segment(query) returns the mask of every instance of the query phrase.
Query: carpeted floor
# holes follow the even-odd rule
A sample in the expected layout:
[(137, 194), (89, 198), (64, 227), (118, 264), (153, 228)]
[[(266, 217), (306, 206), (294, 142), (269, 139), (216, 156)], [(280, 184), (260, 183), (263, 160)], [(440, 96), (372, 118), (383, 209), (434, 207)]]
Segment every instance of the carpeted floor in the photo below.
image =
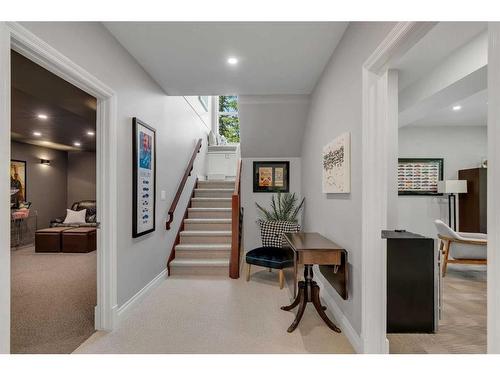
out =
[(449, 354), (453, 353), (466, 354), (486, 353), (487, 334), (487, 297), (486, 266), (455, 265), (455, 263), (448, 266), (447, 276), (443, 279), (443, 305), (442, 318), (439, 323), (439, 331), (435, 334), (392, 334), (388, 335), (391, 353), (418, 353)]
[(328, 328), (317, 314), (312, 305), (308, 306), (299, 327), (291, 334), (286, 331), (293, 320), (295, 311), (287, 312), (280, 310), (280, 306), (289, 304), (291, 296), (292, 275), (286, 270), (287, 287), (279, 289), (277, 272), (269, 272), (263, 268), (253, 274), (250, 281), (246, 283), (244, 275), (237, 280), (233, 280), (220, 276), (174, 276), (165, 280), (132, 309), (113, 332), (98, 332), (88, 339), (75, 353), (352, 353), (353, 349), (344, 334), (335, 333)]
[(94, 327), (94, 307), (96, 303), (96, 252), (85, 254), (41, 253), (34, 253), (34, 246), (11, 251), (11, 353), (70, 353), (95, 332)]

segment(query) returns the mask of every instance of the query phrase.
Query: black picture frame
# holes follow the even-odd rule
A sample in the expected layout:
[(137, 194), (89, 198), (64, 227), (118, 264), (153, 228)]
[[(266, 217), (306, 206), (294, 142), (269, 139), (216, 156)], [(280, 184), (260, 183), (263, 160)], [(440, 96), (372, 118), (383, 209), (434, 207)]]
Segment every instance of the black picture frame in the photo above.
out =
[[(398, 195), (403, 196), (442, 196), (443, 194), (437, 192), (437, 182), (443, 180), (444, 160), (443, 158), (398, 158)], [(412, 190), (402, 189), (402, 186), (408, 183), (411, 184), (411, 180), (419, 177), (415, 177), (414, 171), (419, 169), (423, 170), (418, 174), (421, 176), (426, 173), (426, 170), (437, 168), (438, 168), (436, 177), (434, 172), (432, 172), (432, 178), (430, 182), (427, 181), (423, 184), (422, 189), (416, 189)], [(431, 184), (436, 188), (431, 190), (424, 188)], [(409, 168), (403, 168), (403, 164), (407, 165), (416, 164), (416, 165)]]
[[(155, 231), (156, 223), (156, 130), (144, 122), (135, 117), (132, 119), (133, 127), (132, 137), (133, 153), (133, 218), (132, 237), (136, 238)], [(152, 141), (145, 141), (151, 149), (148, 154), (147, 146), (141, 155), (141, 146), (139, 139), (149, 139), (150, 136)], [(141, 199), (138, 199), (140, 194), (142, 194)]]
[[(290, 161), (253, 161), (253, 192), (262, 193), (289, 192), (289, 169)], [(271, 171), (271, 178), (270, 185), (264, 186), (260, 181), (260, 177), (262, 172), (267, 172)], [(282, 174), (281, 179), (279, 175), (277, 180), (276, 175), (277, 170), (282, 169)], [(277, 181), (281, 181), (281, 184), (275, 185)], [(265, 168), (265, 171), (261, 170)]]
[[(10, 200), (10, 204), (11, 208), (19, 208), (19, 203), (27, 202), (28, 198), (27, 191), (28, 182), (28, 178), (27, 163), (25, 160), (11, 159), (11, 170), (12, 168), (12, 163), (19, 163), (23, 165), (23, 171), (24, 173), (22, 181), (24, 182), (23, 190), (24, 196), (22, 202), (21, 200), (17, 201), (14, 197), (15, 204), (13, 206), (13, 198), (11, 195)], [(11, 176), (10, 172), (8, 176)]]

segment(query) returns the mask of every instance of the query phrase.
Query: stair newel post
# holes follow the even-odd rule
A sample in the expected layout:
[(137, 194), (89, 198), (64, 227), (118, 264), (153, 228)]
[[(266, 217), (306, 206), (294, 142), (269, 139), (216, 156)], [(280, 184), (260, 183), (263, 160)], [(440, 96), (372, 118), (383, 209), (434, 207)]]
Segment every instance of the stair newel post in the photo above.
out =
[(240, 237), (240, 222), (241, 206), (240, 191), (241, 169), (241, 159), (238, 160), (234, 192), (233, 191), (231, 202), (231, 226), (232, 230), (231, 245), (231, 251), (229, 269), (229, 277), (235, 279), (239, 278), (240, 262), (240, 250), (241, 244)]

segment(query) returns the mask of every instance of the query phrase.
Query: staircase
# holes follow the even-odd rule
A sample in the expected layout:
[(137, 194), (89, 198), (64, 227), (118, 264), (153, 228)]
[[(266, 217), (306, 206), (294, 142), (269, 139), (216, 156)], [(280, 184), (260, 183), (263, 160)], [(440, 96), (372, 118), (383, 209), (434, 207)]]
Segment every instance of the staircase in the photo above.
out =
[(232, 233), (232, 219), (231, 198), (235, 188), (235, 181), (219, 180), (199, 180), (196, 184), (193, 194), (180, 230), (179, 235), (173, 250), (173, 258), (169, 263), (169, 275), (223, 275), (227, 276), (230, 262)]

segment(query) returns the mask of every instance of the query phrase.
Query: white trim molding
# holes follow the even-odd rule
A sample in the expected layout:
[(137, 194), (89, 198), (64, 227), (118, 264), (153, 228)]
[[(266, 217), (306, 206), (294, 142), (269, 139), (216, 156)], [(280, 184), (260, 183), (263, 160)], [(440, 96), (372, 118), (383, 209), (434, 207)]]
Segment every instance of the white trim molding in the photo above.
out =
[[(114, 91), (81, 67), (73, 62), (44, 41), (16, 22), (0, 23), (0, 67), (1, 97), (3, 104), (0, 108), (0, 118), (3, 124), (10, 124), (10, 52), (11, 48), (48, 70), (97, 98), (97, 186), (98, 221), (102, 224), (98, 232), (97, 271), (97, 284), (96, 329), (113, 330), (117, 298), (116, 271), (116, 206), (117, 187), (116, 182), (117, 147), (116, 109), (117, 103)], [(0, 329), (0, 352), (9, 353), (10, 342), (5, 346), (4, 342), (10, 338), (10, 327), (6, 333), (3, 325)], [(4, 305), (1, 299), (2, 308), (10, 309), (10, 284), (2, 282), (0, 286), (0, 297), (8, 289), (9, 298)], [(10, 126), (0, 127), (0, 139), (10, 141)], [(10, 157), (1, 157), (1, 170), (8, 168)], [(0, 220), (8, 216), (6, 208), (0, 203)], [(2, 143), (2, 153), (9, 152), (10, 146), (4, 148)], [(9, 241), (10, 232), (0, 237)], [(3, 182), (0, 182), (0, 193), (4, 188)], [(2, 275), (9, 275), (10, 265), (8, 272), (1, 272)], [(0, 316), (4, 318), (4, 311), (0, 310)], [(2, 225), (3, 231), (10, 225)], [(9, 250), (10, 245), (0, 247)], [(6, 255), (1, 253), (0, 260)], [(4, 338), (8, 332), (8, 339)]]
[(342, 332), (347, 338), (353, 347), (356, 353), (363, 353), (363, 349), (364, 345), (361, 337), (351, 324), (348, 318), (344, 314), (338, 305), (334, 301), (335, 298), (332, 291), (333, 290), (331, 286), (325, 286), (324, 279), (316, 266), (314, 271), (316, 276), (315, 280), (318, 284), (322, 292), (328, 294), (328, 298), (321, 298), (322, 302), (327, 305), (327, 311), (331, 311), (332, 315), (334, 316), (335, 320)]
[(117, 325), (126, 317), (128, 313), (144, 299), (148, 294), (162, 283), (166, 279), (167, 275), (167, 269), (165, 269), (147, 284), (133, 296), (121, 306), (117, 310)]
[(362, 327), (361, 336), (363, 344), (363, 353), (388, 353), (389, 349), (386, 334), (386, 246), (380, 231), (387, 228), (388, 214), (389, 168), (394, 162), (390, 153), (394, 151), (394, 145), (388, 148), (389, 139), (394, 140), (394, 130), (388, 128), (397, 124), (397, 73), (388, 71), (389, 65), (400, 58), (436, 24), (429, 22), (401, 22), (396, 25), (366, 61), (362, 70), (362, 182), (362, 265), (361, 269), (362, 287)]
[(488, 26), (489, 38), (488, 57), (488, 173), (487, 200), (488, 204), (487, 221), (488, 243), (487, 254), (488, 263), (487, 268), (487, 349), (489, 354), (500, 354), (500, 199), (497, 194), (500, 189), (500, 151), (498, 147), (500, 143), (500, 22), (491, 22)]
[(10, 112), (11, 108), (10, 103), (10, 34), (5, 22), (0, 22), (0, 175), (3, 176), (0, 180), (0, 217), (0, 354), (5, 354), (10, 353), (10, 297), (11, 293), (10, 280), (10, 266), (11, 262), (10, 241), (10, 223), (9, 216), (10, 209), (8, 197), (10, 196), (10, 186), (9, 181), (6, 177), (10, 175)]

